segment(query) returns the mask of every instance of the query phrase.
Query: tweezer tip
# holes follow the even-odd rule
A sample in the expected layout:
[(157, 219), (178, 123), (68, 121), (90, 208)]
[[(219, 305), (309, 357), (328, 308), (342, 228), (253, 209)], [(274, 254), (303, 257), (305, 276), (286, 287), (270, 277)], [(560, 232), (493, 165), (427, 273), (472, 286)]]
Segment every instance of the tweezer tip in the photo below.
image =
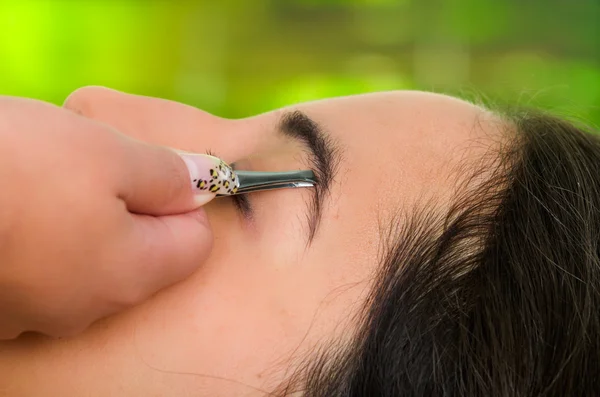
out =
[(220, 194), (223, 196), (240, 194), (286, 188), (304, 188), (315, 187), (316, 183), (313, 171), (309, 170), (303, 170), (302, 171), (272, 172), (237, 171), (237, 185), (235, 189), (227, 194)]

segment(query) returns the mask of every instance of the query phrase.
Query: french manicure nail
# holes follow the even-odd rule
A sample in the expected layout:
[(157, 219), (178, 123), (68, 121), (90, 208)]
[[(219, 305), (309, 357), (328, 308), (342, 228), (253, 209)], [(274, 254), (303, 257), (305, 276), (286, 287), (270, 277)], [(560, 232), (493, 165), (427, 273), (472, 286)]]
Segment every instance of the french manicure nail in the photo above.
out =
[(239, 179), (231, 167), (222, 160), (216, 157), (210, 155), (189, 153), (185, 152), (177, 151), (185, 163), (189, 171), (194, 197), (195, 204), (199, 206), (203, 205), (215, 198), (217, 194), (229, 194), (236, 193), (239, 186)]

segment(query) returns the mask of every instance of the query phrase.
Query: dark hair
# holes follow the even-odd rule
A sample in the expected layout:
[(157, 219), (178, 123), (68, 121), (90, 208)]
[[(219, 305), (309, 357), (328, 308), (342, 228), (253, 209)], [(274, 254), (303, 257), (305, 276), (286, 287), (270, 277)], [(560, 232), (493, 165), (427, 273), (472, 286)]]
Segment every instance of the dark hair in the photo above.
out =
[(291, 392), (297, 385), (308, 397), (446, 396), (600, 396), (600, 255), (600, 139), (571, 123), (540, 113), (522, 112), (506, 118), (514, 133), (503, 149), (492, 176), (455, 202), (449, 213), (439, 218), (434, 211), (422, 210), (405, 221), (391, 240), (356, 335), (350, 344), (340, 343), (338, 349), (326, 349), (309, 360), (283, 392)]

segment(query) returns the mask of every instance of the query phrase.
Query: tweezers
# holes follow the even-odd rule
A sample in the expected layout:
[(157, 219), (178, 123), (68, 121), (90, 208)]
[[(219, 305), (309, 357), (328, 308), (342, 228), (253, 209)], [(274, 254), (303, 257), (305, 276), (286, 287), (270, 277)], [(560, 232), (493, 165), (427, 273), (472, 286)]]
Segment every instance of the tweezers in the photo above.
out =
[(235, 172), (239, 182), (239, 186), (236, 192), (231, 194), (217, 194), (217, 197), (235, 194), (243, 194), (253, 192), (262, 191), (285, 188), (291, 188), (314, 187), (316, 184), (316, 179), (312, 170), (301, 170), (299, 171), (277, 172), (236, 171)]

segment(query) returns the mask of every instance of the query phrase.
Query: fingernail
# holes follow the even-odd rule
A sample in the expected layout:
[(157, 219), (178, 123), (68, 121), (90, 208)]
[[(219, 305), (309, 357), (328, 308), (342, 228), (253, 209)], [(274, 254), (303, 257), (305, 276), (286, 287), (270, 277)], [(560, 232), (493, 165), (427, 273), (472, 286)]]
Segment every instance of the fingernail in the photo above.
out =
[(236, 193), (239, 186), (239, 179), (231, 167), (219, 158), (210, 155), (189, 153), (185, 152), (177, 151), (185, 163), (189, 171), (195, 204), (199, 206), (206, 204), (219, 194), (224, 195), (228, 195)]

